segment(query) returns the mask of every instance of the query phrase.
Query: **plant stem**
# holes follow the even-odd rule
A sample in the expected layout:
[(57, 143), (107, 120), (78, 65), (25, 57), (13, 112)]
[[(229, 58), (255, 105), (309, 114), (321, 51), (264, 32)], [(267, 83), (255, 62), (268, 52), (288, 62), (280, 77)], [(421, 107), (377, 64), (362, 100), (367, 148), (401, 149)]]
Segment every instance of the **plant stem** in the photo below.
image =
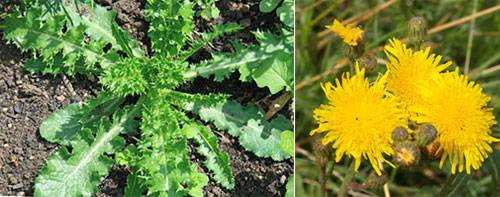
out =
[(321, 197), (326, 197), (327, 190), (326, 185), (327, 176), (326, 172), (329, 160), (328, 155), (325, 148), (326, 148), (323, 144), (319, 142), (315, 142), (314, 147), (315, 161), (319, 167), (320, 171), (319, 181), (321, 193)]
[[(475, 19), (472, 19), (470, 23), (470, 27), (469, 31), (467, 49), (465, 63), (464, 70), (464, 74), (468, 75), (471, 58), (471, 52), (473, 41), (474, 35), (473, 37), (475, 23)], [(474, 0), (473, 5), (473, 10), (472, 14), (475, 14), (477, 10), (477, 0)]]
[(321, 169), (321, 178), (320, 182), (321, 186), (321, 195), (322, 197), (326, 197), (327, 196), (327, 192), (328, 188), (326, 186), (327, 179), (332, 173), (335, 165), (335, 161), (334, 163), (333, 161), (330, 167), (328, 167), (328, 161), (325, 166)]
[(332, 163), (331, 167), (328, 168), (327, 175), (329, 176), (333, 174), (333, 171), (335, 166), (335, 162), (332, 162)]
[(345, 177), (339, 189), (339, 191), (337, 195), (337, 197), (345, 197), (347, 192), (347, 188), (350, 183), (351, 182), (353, 178), (355, 173), (354, 168), (354, 161), (352, 161)]
[(326, 197), (326, 181), (327, 177), (326, 172), (326, 165), (321, 165), (320, 168), (320, 177), (318, 178), (320, 178), (319, 182), (320, 180), (321, 193), (321, 197)]

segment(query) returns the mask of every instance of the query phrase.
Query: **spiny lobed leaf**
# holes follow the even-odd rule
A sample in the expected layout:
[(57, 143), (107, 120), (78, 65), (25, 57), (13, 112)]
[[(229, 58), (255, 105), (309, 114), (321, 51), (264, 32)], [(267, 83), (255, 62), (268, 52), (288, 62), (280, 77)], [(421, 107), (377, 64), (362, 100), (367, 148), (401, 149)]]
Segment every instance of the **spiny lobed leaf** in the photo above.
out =
[(212, 107), (208, 107), (200, 106), (200, 108), (193, 111), (198, 114), (202, 120), (213, 122), (216, 127), (223, 130), (227, 130), (229, 134), (236, 137), (239, 136), (242, 130), (241, 128), (245, 126), (249, 120), (254, 119), (262, 119), (264, 116), (264, 112), (258, 109), (256, 106), (252, 105), (245, 107), (234, 101), (229, 101), (222, 104)]
[(125, 31), (120, 29), (115, 21), (116, 12), (111, 10), (111, 11), (94, 3), (93, 0), (61, 0), (47, 1), (39, 0), (34, 3), (33, 6), (42, 8), (44, 12), (40, 18), (43, 20), (50, 16), (63, 14), (67, 17), (68, 21), (67, 25), (71, 27), (76, 27), (82, 25), (87, 26), (85, 32), (91, 39), (106, 42), (110, 44), (111, 48), (127, 53), (129, 57), (140, 57), (144, 56), (144, 52), (140, 47), (138, 42), (130, 38), (129, 34)]
[(245, 81), (252, 79), (256, 82), (259, 87), (268, 87), (272, 95), (284, 89), (291, 91), (293, 87), (293, 43), (294, 41), (292, 29), (294, 23), (293, 18), (294, 8), (293, 1), (289, 0), (284, 0), (282, 4), (280, 0), (268, 0), (260, 2), (260, 9), (264, 12), (271, 12), (281, 3), (276, 12), (284, 25), (282, 29), (282, 35), (276, 35), (258, 31), (254, 33), (260, 45), (254, 46), (247, 48), (243, 48), (237, 43), (235, 43), (235, 52), (231, 55), (214, 53), (212, 59), (195, 66), (196, 73), (201, 76), (206, 77), (214, 75), (216, 81), (221, 81), (228, 75), (238, 69), (241, 75), (240, 80)]
[(220, 150), (219, 149), (216, 136), (214, 135), (208, 127), (202, 126), (195, 123), (184, 125), (183, 130), (187, 137), (194, 140), (198, 144), (197, 148), (197, 152), (205, 157), (204, 165), (214, 174), (213, 177), (216, 182), (220, 184), (227, 189), (234, 189), (234, 178), (232, 174), (230, 160), (228, 155)]
[(213, 27), (211, 32), (202, 32), (200, 38), (193, 41), (192, 42), (190, 48), (186, 50), (182, 50), (180, 53), (178, 57), (179, 61), (183, 62), (184, 61), (204, 46), (211, 42), (213, 40), (227, 33), (235, 32), (239, 30), (241, 30), (241, 28), (238, 24), (232, 23), (227, 23), (229, 24), (216, 25)]
[(263, 59), (260, 61), (245, 65), (240, 67), (239, 71), (241, 74), (240, 80), (244, 81), (249, 78), (253, 78), (259, 87), (268, 87), (271, 93), (274, 94), (283, 89), (291, 91), (293, 87), (293, 46), (290, 41), (288, 41), (286, 36), (278, 36), (270, 33), (262, 32), (255, 32), (256, 39), (260, 42), (260, 47), (255, 52), (270, 54), (270, 58)]
[[(73, 74), (77, 72), (87, 73), (97, 71), (95, 65), (97, 61), (101, 61), (105, 64), (115, 61), (118, 57), (111, 55), (107, 57), (99, 56), (100, 52), (93, 47), (89, 46), (83, 42), (84, 34), (84, 26), (79, 26), (69, 30), (65, 33), (62, 32), (62, 29), (65, 24), (66, 20), (65, 16), (59, 15), (42, 22), (35, 17), (43, 12), (40, 9), (32, 8), (27, 11), (27, 16), (23, 16), (17, 11), (13, 14), (9, 15), (6, 20), (6, 38), (15, 42), (21, 49), (45, 49), (40, 54), (35, 56), (35, 58), (41, 58), (41, 61), (52, 66), (60, 66), (62, 67), (52, 69), (48, 68), (45, 72), (49, 73), (63, 71), (69, 74)], [(84, 58), (87, 63), (83, 70), (77, 70), (72, 65), (81, 63), (80, 58)], [(96, 45), (99, 43), (90, 43)]]
[(196, 75), (201, 76), (207, 78), (213, 75), (215, 81), (221, 81), (225, 79), (228, 75), (235, 71), (240, 67), (250, 63), (272, 58), (271, 54), (259, 53), (249, 48), (245, 49), (241, 49), (236, 52), (232, 54), (217, 53), (213, 53), (211, 60), (204, 61), (199, 64), (195, 65), (194, 64)]
[(289, 158), (291, 155), (287, 152), (281, 149), (281, 133), (285, 130), (289, 130), (294, 129), (289, 120), (278, 114), (278, 117), (274, 119), (269, 123), (262, 120), (251, 119), (248, 123), (244, 128), (239, 138), (240, 143), (246, 150), (254, 153), (260, 157), (270, 157), (274, 160), (279, 161)]
[(148, 33), (151, 40), (153, 51), (159, 55), (166, 55), (169, 57), (175, 56), (179, 52), (186, 42), (187, 38), (190, 38), (193, 28), (193, 4), (188, 1), (174, 0), (148, 0), (145, 9), (146, 20), (151, 24)]
[(67, 106), (53, 113), (43, 121), (39, 128), (40, 132), (40, 135), (47, 140), (52, 143), (58, 143), (64, 145), (69, 145), (69, 143), (76, 133), (82, 129), (80, 112), (81, 107), (76, 103)]
[(286, 32), (288, 37), (275, 35), (270, 33), (260, 32), (255, 32), (255, 35), (260, 44), (258, 45), (246, 48), (236, 45), (236, 51), (232, 55), (213, 53), (213, 59), (203, 62), (196, 66), (196, 70), (199, 75), (205, 77), (215, 75), (215, 80), (220, 81), (233, 72), (238, 69), (241, 75), (240, 80), (245, 81), (253, 78), (259, 87), (268, 87), (272, 95), (284, 89), (291, 91), (293, 87), (293, 37), (291, 32)]
[[(33, 72), (39, 72), (56, 74), (62, 72), (72, 75), (77, 72), (84, 73), (96, 73), (101, 69), (96, 65), (107, 66), (120, 59), (118, 52), (121, 51), (129, 52), (129, 55), (140, 56), (144, 54), (135, 40), (129, 39), (127, 34), (122, 30), (117, 30), (113, 31), (114, 19), (114, 13), (109, 11), (97, 5), (91, 7), (79, 0), (72, 1), (63, 1), (65, 10), (55, 8), (49, 12), (46, 7), (34, 3), (23, 13), (17, 10), (7, 16), (5, 23), (5, 38), (17, 44), (23, 51), (30, 50), (35, 50), (34, 60), (30, 62), (28, 69)], [(106, 51), (104, 49), (109, 43), (112, 48)], [(117, 36), (123, 39), (120, 41), (116, 40)], [(40, 68), (44, 63), (49, 65)]]
[[(84, 152), (74, 152), (72, 156), (65, 147), (60, 148), (59, 151), (52, 155), (48, 160), (46, 165), (39, 173), (35, 181), (35, 196), (78, 196), (90, 196), (95, 192), (100, 181), (100, 177), (107, 174), (113, 163), (111, 159), (105, 156), (99, 156), (95, 154), (89, 154), (89, 146), (84, 142), (74, 144), (75, 147), (82, 148)], [(73, 162), (68, 162), (71, 160), (76, 160)]]
[(75, 136), (77, 136), (78, 132), (84, 128), (93, 128), (94, 123), (104, 116), (110, 115), (113, 112), (118, 109), (119, 105), (123, 102), (123, 99), (114, 97), (107, 92), (102, 92), (96, 99), (92, 99), (83, 106), (75, 103), (68, 105), (63, 108), (58, 110), (45, 119), (40, 126), (40, 135), (50, 142), (68, 146)]
[(113, 123), (106, 117), (102, 117), (98, 122), (99, 128), (95, 138), (90, 129), (86, 128), (81, 129), (71, 142), (72, 151), (71, 154), (65, 146), (61, 147), (60, 150), (49, 158), (46, 165), (39, 173), (35, 181), (35, 196), (91, 196), (95, 191), (100, 181), (100, 177), (106, 175), (115, 161), (104, 155), (104, 153), (111, 154), (122, 147), (125, 142), (123, 138), (117, 136), (125, 130), (123, 126), (128, 121), (135, 116), (139, 108), (135, 108), (131, 110), (124, 110), (121, 116), (115, 116)]
[(202, 120), (210, 122), (213, 122), (216, 127), (222, 130), (226, 130), (232, 135), (239, 138), (240, 143), (246, 150), (254, 153), (260, 157), (270, 157), (275, 160), (280, 161), (288, 158), (292, 156), (280, 148), (280, 134), (284, 131), (293, 129), (292, 123), (281, 115), (269, 122), (265, 120), (263, 111), (252, 105), (245, 107), (234, 101), (221, 102), (214, 106), (208, 107), (202, 103), (195, 100), (192, 103), (185, 106), (185, 110), (190, 110), (199, 115)]

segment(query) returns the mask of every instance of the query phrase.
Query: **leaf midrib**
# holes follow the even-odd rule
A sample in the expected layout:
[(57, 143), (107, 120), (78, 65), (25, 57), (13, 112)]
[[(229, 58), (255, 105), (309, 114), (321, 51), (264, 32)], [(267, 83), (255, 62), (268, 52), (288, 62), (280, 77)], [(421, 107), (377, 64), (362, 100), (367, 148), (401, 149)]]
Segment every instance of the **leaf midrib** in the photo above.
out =
[[(99, 154), (103, 152), (102, 148), (105, 144), (109, 142), (121, 132), (122, 128), (122, 126), (128, 119), (131, 114), (134, 114), (134, 112), (130, 112), (125, 114), (121, 117), (119, 122), (113, 125), (106, 134), (97, 139), (91, 146), (91, 148), (80, 161), (71, 172), (63, 177), (62, 182), (65, 185), (67, 185), (68, 179), (78, 172), (91, 161)], [(62, 193), (66, 193), (66, 188), (68, 187), (64, 187), (64, 192)]]
[(221, 70), (225, 70), (231, 68), (236, 68), (240, 66), (245, 65), (251, 62), (262, 61), (266, 59), (272, 58), (272, 52), (273, 52), (279, 49), (276, 49), (276, 50), (269, 52), (264, 55), (259, 56), (253, 55), (253, 57), (248, 59), (245, 59), (243, 55), (243, 57), (239, 57), (239, 59), (244, 59), (244, 60), (231, 63), (224, 64), (221, 66), (216, 67), (214, 66), (204, 66), (196, 68), (197, 75), (201, 75), (201, 76), (213, 74)]
[(66, 41), (68, 40), (61, 39), (48, 33), (44, 32), (38, 31), (34, 29), (19, 27), (20, 29), (24, 29), (28, 31), (30, 31), (37, 34), (44, 35), (50, 38), (51, 39), (58, 41), (62, 43), (67, 43), (75, 48), (76, 48), (82, 51), (88, 51), (95, 55), (98, 58), (104, 60), (108, 62), (112, 62), (112, 60), (107, 58), (104, 56), (95, 51), (81, 46), (72, 42)]
[(87, 165), (94, 158), (95, 158), (98, 153), (102, 152), (103, 151), (99, 151), (105, 143), (109, 142), (113, 138), (119, 134), (120, 130), (120, 124), (116, 124), (118, 125), (115, 125), (110, 129), (108, 133), (107, 133), (96, 141), (96, 143), (92, 144), (91, 148), (88, 152), (84, 157), (85, 158), (81, 159), (77, 166), (76, 165), (73, 171), (72, 171), (68, 174), (64, 176), (63, 181), (64, 185), (67, 185), (68, 178), (71, 177), (83, 167)]

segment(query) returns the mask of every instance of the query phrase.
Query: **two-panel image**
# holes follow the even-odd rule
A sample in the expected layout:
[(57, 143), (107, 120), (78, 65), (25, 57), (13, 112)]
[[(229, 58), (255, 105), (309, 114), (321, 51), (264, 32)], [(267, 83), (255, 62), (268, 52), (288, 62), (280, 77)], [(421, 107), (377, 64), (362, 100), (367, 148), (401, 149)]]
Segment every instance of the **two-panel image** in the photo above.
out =
[(500, 0), (368, 0), (364, 1), (346, 0), (0, 0), (0, 196), (73, 197), (87, 196), (108, 197), (174, 196), (317, 197), (463, 196), (500, 197)]

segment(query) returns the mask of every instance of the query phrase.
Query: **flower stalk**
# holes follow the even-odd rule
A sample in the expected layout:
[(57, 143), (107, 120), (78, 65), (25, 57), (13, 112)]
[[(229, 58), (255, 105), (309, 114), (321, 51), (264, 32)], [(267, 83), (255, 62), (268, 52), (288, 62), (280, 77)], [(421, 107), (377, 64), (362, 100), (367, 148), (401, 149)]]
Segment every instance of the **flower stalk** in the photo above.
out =
[(347, 173), (339, 189), (339, 193), (338, 191), (337, 197), (345, 197), (347, 193), (348, 186), (351, 182), (354, 177), (355, 173), (355, 168), (354, 170), (355, 164), (355, 163), (356, 162), (352, 161), (347, 171)]

